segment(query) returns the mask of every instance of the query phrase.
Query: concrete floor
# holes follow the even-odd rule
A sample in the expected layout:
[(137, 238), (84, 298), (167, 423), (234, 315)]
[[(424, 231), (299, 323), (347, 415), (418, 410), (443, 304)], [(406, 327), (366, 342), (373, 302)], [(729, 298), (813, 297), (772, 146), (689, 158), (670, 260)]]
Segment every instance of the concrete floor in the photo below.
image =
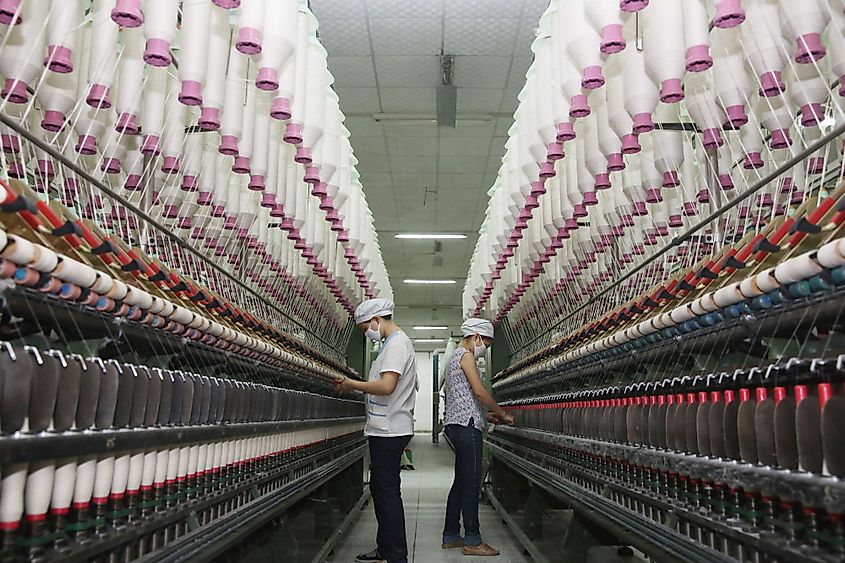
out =
[[(409, 552), (409, 563), (435, 563), (478, 559), (463, 556), (460, 549), (444, 550), (440, 547), (446, 499), (452, 482), (454, 457), (451, 449), (443, 439), (437, 447), (431, 443), (431, 434), (418, 434), (413, 439), (410, 446), (416, 471), (402, 471), (402, 491), (405, 510)], [(530, 561), (491, 506), (482, 504), (480, 508), (480, 526), (483, 540), (501, 551), (501, 555), (488, 560), (511, 563), (524, 563)], [(354, 561), (355, 555), (370, 551), (375, 547), (376, 519), (370, 503), (364, 510), (329, 560), (333, 563), (345, 563)]]

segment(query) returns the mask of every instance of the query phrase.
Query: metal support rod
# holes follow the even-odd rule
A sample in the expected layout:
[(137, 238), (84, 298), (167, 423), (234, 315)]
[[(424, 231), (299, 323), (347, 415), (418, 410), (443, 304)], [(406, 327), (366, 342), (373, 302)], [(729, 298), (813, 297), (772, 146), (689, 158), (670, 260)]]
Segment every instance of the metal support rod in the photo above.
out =
[(69, 168), (103, 192), (124, 206), (182, 248), (189, 252), (266, 305), (276, 311), (299, 328), (312, 335), (330, 350), (334, 350), (340, 358), (340, 351), (335, 349), (319, 335), (314, 333), (284, 312), (271, 301), (247, 285), (241, 280), (232, 274), (157, 221), (150, 215), (136, 206), (130, 201), (101, 182), (52, 146), (28, 131), (17, 122), (0, 111), (0, 121), (33, 144)]
[[(845, 133), (845, 120), (835, 127), (827, 134), (798, 153), (764, 176), (757, 182), (746, 190), (711, 213), (692, 226), (684, 233), (675, 237), (667, 244), (643, 262), (594, 295), (591, 300), (571, 311), (562, 319), (544, 331), (546, 332), (556, 329), (565, 322), (597, 300), (625, 282), (645, 268), (655, 260), (674, 248), (689, 240), (694, 234), (709, 224), (727, 211), (733, 208), (780, 176), (784, 172), (797, 164), (810, 155)], [(537, 341), (544, 334), (542, 333), (533, 338), (520, 348), (520, 351)]]

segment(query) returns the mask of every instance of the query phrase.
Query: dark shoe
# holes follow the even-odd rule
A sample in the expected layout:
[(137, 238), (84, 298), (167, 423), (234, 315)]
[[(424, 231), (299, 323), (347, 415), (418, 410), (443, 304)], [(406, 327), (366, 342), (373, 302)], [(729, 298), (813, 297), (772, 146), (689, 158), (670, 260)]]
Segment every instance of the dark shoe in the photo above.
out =
[(464, 546), (464, 541), (463, 539), (459, 539), (452, 542), (440, 544), (443, 549), (452, 549), (462, 547)]
[(463, 554), (469, 556), (497, 556), (500, 554), (499, 550), (493, 548), (485, 543), (482, 543), (476, 546), (464, 546), (462, 550)]
[(374, 550), (368, 553), (356, 555), (355, 562), (358, 563), (386, 563), (385, 559), (379, 555), (377, 550)]

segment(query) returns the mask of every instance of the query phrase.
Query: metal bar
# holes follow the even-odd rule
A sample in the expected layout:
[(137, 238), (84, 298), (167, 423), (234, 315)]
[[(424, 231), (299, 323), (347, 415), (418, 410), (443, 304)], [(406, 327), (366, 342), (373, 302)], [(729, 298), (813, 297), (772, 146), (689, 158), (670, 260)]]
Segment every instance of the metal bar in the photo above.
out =
[(364, 506), (369, 499), (371, 495), (369, 488), (365, 488), (363, 493), (338, 527), (333, 533), (314, 557), (312, 558), (311, 563), (321, 563), (325, 561), (353, 523), (357, 520)]
[(72, 170), (101, 191), (124, 206), (182, 248), (194, 255), (266, 305), (275, 310), (285, 318), (307, 333), (312, 335), (329, 349), (335, 351), (340, 359), (340, 351), (336, 350), (319, 335), (314, 333), (306, 327), (288, 315), (274, 303), (256, 291), (201, 252), (175, 234), (147, 213), (136, 206), (124, 197), (99, 181), (85, 170), (70, 160), (63, 154), (50, 145), (31, 133), (10, 117), (0, 111), (0, 122), (12, 129), (33, 144)]
[(572, 486), (560, 480), (558, 475), (555, 481), (546, 480), (542, 469), (519, 458), (502, 447), (492, 443), (488, 443), (494, 455), (518, 471), (523, 476), (570, 505), (583, 515), (620, 538), (660, 561), (686, 561), (704, 563), (734, 560), (709, 548), (697, 544), (675, 532), (659, 524), (628, 515), (605, 499), (578, 491)]
[[(124, 527), (115, 533), (102, 536), (95, 542), (86, 542), (83, 547), (61, 555), (61, 560), (70, 563), (90, 561), (111, 551), (187, 518), (190, 514), (216, 506), (244, 492), (257, 485), (272, 481), (301, 467), (314, 463), (315, 459), (339, 450), (348, 449), (352, 443), (340, 444), (334, 448), (303, 457), (283, 466), (277, 468), (270, 473), (260, 474), (246, 480), (238, 486), (231, 487), (223, 491), (212, 492), (182, 506), (169, 510), (165, 513), (155, 515), (146, 522)], [(291, 487), (295, 489), (301, 485), (310, 486), (313, 473), (288, 482), (280, 491), (286, 491)], [(171, 544), (142, 557), (139, 561), (159, 561)], [(201, 528), (195, 532), (201, 534), (220, 521), (229, 522), (237, 511), (228, 514)], [(346, 458), (363, 456), (363, 444), (338, 459), (338, 463), (342, 463)], [(314, 487), (309, 488), (308, 492), (322, 484), (319, 480)], [(244, 510), (253, 505), (249, 503), (239, 510)], [(331, 461), (325, 466), (332, 466)]]
[(46, 432), (34, 435), (20, 434), (0, 438), (0, 464), (12, 463), (139, 449), (154, 449), (161, 446), (175, 446), (210, 440), (218, 440), (257, 436), (314, 427), (322, 427), (364, 422), (365, 417), (350, 417), (350, 418), (226, 424), (186, 427), (148, 428), (56, 433)]
[[(679, 246), (690, 239), (692, 235), (708, 225), (713, 220), (717, 218), (727, 211), (733, 208), (780, 176), (783, 172), (791, 168), (810, 155), (845, 133), (845, 121), (834, 127), (830, 132), (783, 163), (778, 167), (765, 175), (756, 183), (733, 199), (729, 201), (692, 226), (684, 233), (675, 237), (667, 244), (643, 262), (594, 295), (591, 300), (571, 311), (564, 317), (544, 332), (555, 330), (573, 316), (586, 308), (597, 299), (605, 295), (638, 273), (674, 247)], [(536, 342), (543, 335), (541, 334), (528, 341), (519, 351)]]
[(307, 475), (288, 484), (283, 488), (241, 508), (222, 518), (189, 534), (160, 550), (141, 559), (141, 561), (154, 561), (158, 563), (184, 561), (200, 562), (214, 560), (235, 544), (248, 533), (263, 525), (268, 521), (300, 500), (363, 456), (365, 446), (361, 445), (356, 449), (333, 461), (323, 465)]
[(487, 484), (483, 489), (483, 493), (485, 494), (496, 511), (522, 546), (528, 553), (536, 563), (548, 563), (549, 559), (544, 555), (525, 533), (495, 495), (491, 486)]

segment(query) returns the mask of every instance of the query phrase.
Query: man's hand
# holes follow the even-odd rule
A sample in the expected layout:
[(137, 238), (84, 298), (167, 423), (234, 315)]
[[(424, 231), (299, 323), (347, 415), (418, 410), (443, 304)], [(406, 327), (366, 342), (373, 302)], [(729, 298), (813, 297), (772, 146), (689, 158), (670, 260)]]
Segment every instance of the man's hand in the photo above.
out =
[(354, 389), (354, 385), (352, 380), (346, 377), (344, 377), (335, 381), (336, 391), (341, 394), (346, 394), (352, 392)]

